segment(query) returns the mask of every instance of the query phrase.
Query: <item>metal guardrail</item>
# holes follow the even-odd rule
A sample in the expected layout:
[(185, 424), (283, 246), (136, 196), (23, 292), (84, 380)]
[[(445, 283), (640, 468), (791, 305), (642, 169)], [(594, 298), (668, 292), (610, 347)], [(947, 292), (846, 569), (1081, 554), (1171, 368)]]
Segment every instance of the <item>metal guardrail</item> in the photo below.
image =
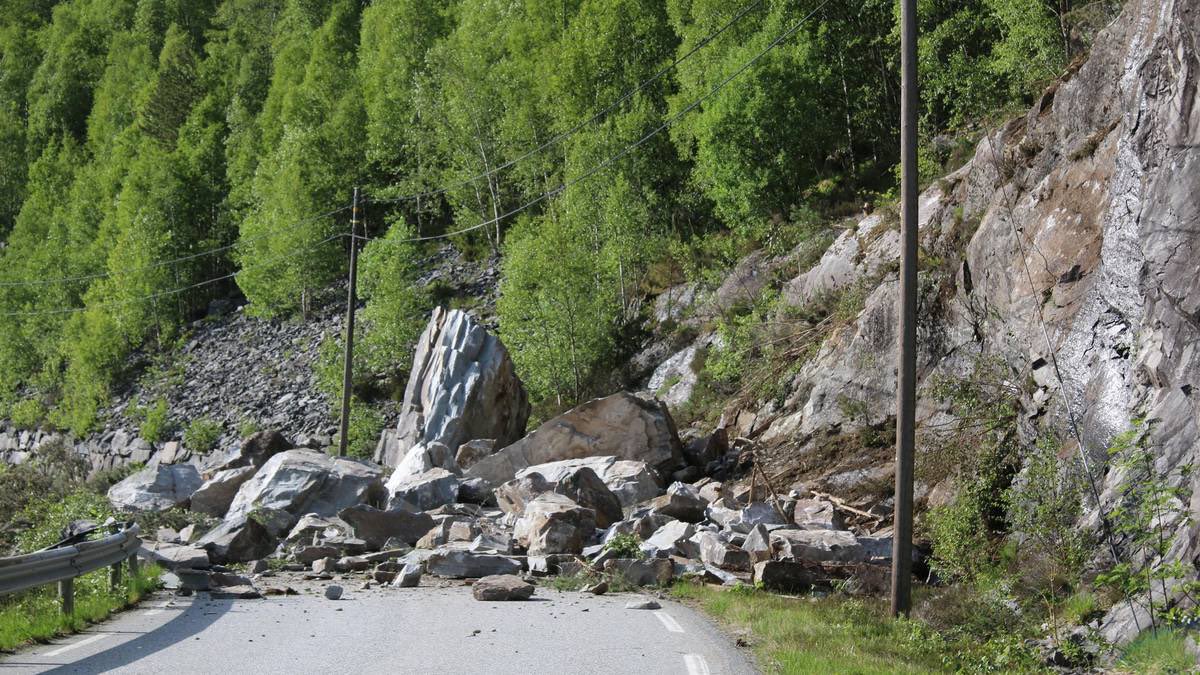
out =
[(0, 559), (0, 596), (58, 582), (63, 611), (66, 615), (74, 612), (74, 578), (106, 567), (110, 567), (110, 581), (115, 588), (121, 583), (122, 565), (127, 560), (132, 574), (137, 572), (137, 552), (140, 545), (139, 530), (137, 524), (130, 524), (122, 530), (102, 539), (75, 543), (24, 555)]

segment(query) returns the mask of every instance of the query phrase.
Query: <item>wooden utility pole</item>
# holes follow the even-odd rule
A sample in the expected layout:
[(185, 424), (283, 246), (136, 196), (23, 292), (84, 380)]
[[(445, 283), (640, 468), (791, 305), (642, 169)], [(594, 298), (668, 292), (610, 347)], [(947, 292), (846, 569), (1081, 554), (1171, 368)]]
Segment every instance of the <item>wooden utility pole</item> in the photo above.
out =
[(357, 303), (356, 288), (357, 266), (357, 239), (359, 227), (359, 188), (355, 186), (353, 194), (351, 222), (350, 255), (346, 317), (344, 365), (341, 410), (339, 430), (339, 456), (347, 456), (350, 408), (352, 391), (354, 332), (356, 307)]
[(901, 0), (901, 64), (902, 84), (901, 105), (901, 190), (902, 206), (899, 317), (899, 341), (897, 395), (897, 422), (891, 606), (892, 616), (908, 615), (911, 607), (911, 586), (916, 384), (916, 320), (917, 304), (918, 198), (917, 149), (918, 135), (917, 43), (918, 33), (916, 0)]

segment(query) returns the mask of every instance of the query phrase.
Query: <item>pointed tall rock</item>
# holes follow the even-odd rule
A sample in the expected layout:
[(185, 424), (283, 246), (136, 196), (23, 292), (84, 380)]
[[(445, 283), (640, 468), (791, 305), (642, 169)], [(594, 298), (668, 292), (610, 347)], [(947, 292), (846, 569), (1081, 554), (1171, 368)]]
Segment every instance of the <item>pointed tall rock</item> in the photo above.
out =
[(524, 388), (516, 374), (514, 365), (504, 345), (466, 312), (439, 308), (433, 311), (430, 321), (418, 342), (395, 437), (378, 449), (376, 461), (397, 468), (394, 476), (412, 476), (436, 467), (449, 468), (460, 445), (476, 439), (494, 439), (496, 449), (511, 444), (523, 436), (531, 408)]

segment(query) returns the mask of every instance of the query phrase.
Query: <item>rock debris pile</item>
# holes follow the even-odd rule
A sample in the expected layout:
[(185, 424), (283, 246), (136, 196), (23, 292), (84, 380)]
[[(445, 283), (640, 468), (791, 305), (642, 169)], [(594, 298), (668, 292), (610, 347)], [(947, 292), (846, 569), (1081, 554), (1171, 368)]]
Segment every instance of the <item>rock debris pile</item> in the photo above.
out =
[[(892, 544), (888, 534), (848, 530), (844, 508), (796, 486), (783, 495), (761, 484), (741, 489), (706, 476), (709, 469), (742, 462), (721, 430), (683, 447), (665, 404), (624, 392), (584, 403), (519, 438), (530, 409), (503, 345), (464, 312), (437, 310), (421, 340), (398, 431), (382, 438), (378, 457), (396, 466), (343, 458), (296, 445), (276, 430), (255, 433), (230, 452), (208, 458), (204, 465), (154, 463), (111, 488), (109, 499), (122, 510), (159, 511), (183, 506), (221, 520), (208, 532), (161, 530), (142, 552), (173, 570), (182, 588), (253, 598), (278, 570), (288, 570), (320, 583), (361, 577), (365, 583), (400, 588), (418, 587), (423, 576), (473, 581), (475, 597), (484, 601), (526, 599), (535, 591), (529, 580), (554, 575), (573, 577), (595, 594), (613, 586), (662, 586), (681, 576), (722, 584), (753, 582), (781, 590), (802, 590), (838, 577), (869, 585), (883, 579)], [(229, 565), (247, 563), (247, 577), (230, 571)], [(329, 585), (326, 592), (340, 597), (341, 586)], [(690, 482), (672, 478), (698, 475)]]

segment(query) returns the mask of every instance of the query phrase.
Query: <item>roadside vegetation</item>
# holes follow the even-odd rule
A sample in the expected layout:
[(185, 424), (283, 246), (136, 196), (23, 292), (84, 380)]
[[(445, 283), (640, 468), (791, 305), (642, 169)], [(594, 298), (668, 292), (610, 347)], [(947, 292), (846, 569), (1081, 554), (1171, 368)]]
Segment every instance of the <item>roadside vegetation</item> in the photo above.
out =
[[(819, 673), (843, 673), (851, 675), (906, 673), (1055, 673), (1028, 647), (1026, 633), (1001, 634), (980, 629), (992, 614), (957, 590), (917, 587), (915, 601), (919, 609), (911, 619), (890, 620), (886, 598), (852, 597), (841, 593), (794, 596), (773, 594), (750, 586), (719, 587), (681, 581), (670, 589), (674, 598), (702, 609), (723, 625), (739, 643), (745, 643), (754, 651), (758, 665), (767, 673), (783, 675), (809, 675)], [(1187, 631), (1165, 630), (1146, 634), (1124, 649), (1108, 672), (1168, 675), (1195, 672), (1196, 659), (1186, 648)], [(944, 630), (950, 622), (958, 626), (957, 630)]]
[[(23, 464), (14, 466), (0, 464), (0, 551), (0, 557), (41, 550), (60, 541), (66, 528), (77, 520), (100, 524), (114, 514), (104, 494), (109, 486), (132, 471), (103, 472), (87, 480), (88, 466), (65, 445), (52, 443), (45, 445)], [(30, 642), (44, 641), (63, 634), (80, 630), (138, 601), (156, 587), (161, 570), (153, 565), (142, 565), (136, 577), (125, 572), (120, 588), (110, 588), (107, 568), (77, 578), (75, 582), (75, 612), (69, 616), (62, 615), (55, 584), (0, 598), (0, 651), (7, 651)], [(153, 524), (146, 522), (143, 529)]]

